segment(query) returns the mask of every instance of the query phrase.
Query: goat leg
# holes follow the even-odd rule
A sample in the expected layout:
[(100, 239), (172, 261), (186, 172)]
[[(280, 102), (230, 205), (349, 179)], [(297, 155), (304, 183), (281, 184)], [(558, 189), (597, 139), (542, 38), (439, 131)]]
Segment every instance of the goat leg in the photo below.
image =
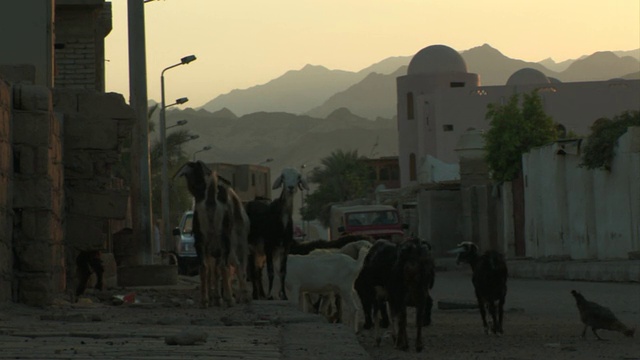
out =
[(283, 252), (280, 259), (280, 265), (279, 272), (281, 284), (280, 297), (280, 299), (285, 300), (287, 300), (287, 294), (286, 296), (285, 286), (287, 267), (287, 260), (290, 248), (290, 246), (285, 246), (283, 250)]
[(488, 324), (486, 320), (486, 305), (484, 301), (479, 295), (476, 291), (476, 293), (477, 301), (483, 324), (485, 333), (487, 334), (489, 333), (489, 329)]
[(491, 329), (492, 333), (496, 334), (497, 332), (497, 326), (496, 305), (494, 301), (489, 301), (487, 304), (489, 313), (491, 316), (492, 323), (491, 325)]
[(273, 251), (268, 251), (266, 255), (267, 270), (268, 280), (268, 299), (273, 300), (272, 292), (273, 286), (274, 274), (273, 253)]
[(423, 348), (422, 337), (422, 328), (424, 325), (423, 321), (425, 316), (426, 310), (426, 301), (417, 301), (418, 305), (416, 308), (416, 352), (421, 352)]
[(497, 329), (498, 333), (503, 334), (503, 321), (504, 307), (505, 299), (506, 298), (502, 297), (499, 302), (498, 309), (498, 327)]
[(409, 347), (408, 341), (407, 326), (407, 320), (406, 307), (398, 313), (395, 317), (397, 320), (397, 325), (396, 348), (401, 349), (399, 350), (407, 351)]
[(203, 259), (201, 263), (199, 271), (201, 287), (201, 307), (206, 309), (209, 305), (209, 289), (210, 285), (209, 278), (209, 274), (210, 269), (207, 265), (207, 261)]
[(599, 336), (596, 331), (596, 328), (592, 327), (592, 331), (597, 338), (597, 339), (601, 341), (605, 341), (608, 339), (605, 339)]

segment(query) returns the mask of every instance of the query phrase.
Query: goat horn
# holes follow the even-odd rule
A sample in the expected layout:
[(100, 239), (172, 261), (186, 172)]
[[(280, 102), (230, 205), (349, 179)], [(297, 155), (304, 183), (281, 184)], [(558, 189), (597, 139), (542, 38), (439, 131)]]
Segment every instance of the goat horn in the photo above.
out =
[(463, 247), (460, 247), (447, 251), (447, 253), (452, 254), (457, 254), (465, 252), (465, 248)]

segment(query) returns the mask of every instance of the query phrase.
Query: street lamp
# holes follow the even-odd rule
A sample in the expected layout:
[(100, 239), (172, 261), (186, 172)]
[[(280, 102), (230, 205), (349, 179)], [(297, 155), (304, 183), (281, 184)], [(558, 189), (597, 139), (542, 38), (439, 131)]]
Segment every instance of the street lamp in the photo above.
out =
[(194, 152), (192, 157), (194, 162), (196, 161), (196, 154), (200, 152), (211, 150), (212, 147), (208, 145), (206, 146), (205, 146), (200, 150), (198, 150)]
[(188, 123), (188, 121), (186, 120), (178, 120), (176, 124), (166, 127), (166, 129), (168, 129), (179, 126), (182, 126)]
[[(177, 99), (175, 103), (168, 105), (165, 102), (165, 96), (164, 73), (168, 70), (178, 66), (187, 64), (197, 59), (194, 55), (189, 55), (181, 59), (180, 62), (163, 69), (161, 73), (161, 97), (160, 120), (160, 136), (162, 144), (162, 170), (161, 174), (162, 184), (161, 194), (162, 206), (162, 217), (164, 228), (164, 232), (165, 244), (171, 244), (173, 243), (170, 238), (171, 234), (171, 228), (169, 210), (169, 195), (168, 172), (167, 156), (166, 133), (166, 108), (175, 105), (185, 104), (189, 100), (186, 97)], [(175, 250), (171, 246), (168, 250)]]
[(262, 165), (273, 161), (275, 159), (271, 158), (268, 158), (266, 159), (258, 164), (258, 165)]

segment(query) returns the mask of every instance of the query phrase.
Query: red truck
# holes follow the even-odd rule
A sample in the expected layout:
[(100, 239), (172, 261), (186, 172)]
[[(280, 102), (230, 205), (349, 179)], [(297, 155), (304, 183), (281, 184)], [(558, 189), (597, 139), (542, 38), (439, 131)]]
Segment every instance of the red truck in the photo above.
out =
[(398, 241), (404, 238), (404, 234), (403, 229), (408, 227), (402, 224), (398, 210), (394, 207), (389, 205), (358, 205), (350, 206), (332, 205), (330, 212), (330, 239), (334, 240), (344, 234), (351, 234), (368, 235), (377, 239), (382, 238), (394, 241)]

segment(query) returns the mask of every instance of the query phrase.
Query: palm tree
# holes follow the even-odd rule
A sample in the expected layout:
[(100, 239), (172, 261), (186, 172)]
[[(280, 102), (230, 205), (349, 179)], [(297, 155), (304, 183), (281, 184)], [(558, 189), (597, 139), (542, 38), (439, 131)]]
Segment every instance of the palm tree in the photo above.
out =
[(326, 226), (329, 221), (329, 208), (332, 203), (342, 202), (357, 199), (367, 196), (371, 188), (370, 169), (368, 165), (362, 161), (365, 157), (359, 156), (357, 150), (348, 151), (344, 151), (340, 149), (331, 153), (328, 157), (322, 159), (321, 162), (322, 167), (316, 168), (312, 171), (309, 177), (310, 182), (319, 184), (317, 190), (310, 194), (305, 199), (305, 207), (302, 211), (303, 218), (306, 220), (320, 219)]

